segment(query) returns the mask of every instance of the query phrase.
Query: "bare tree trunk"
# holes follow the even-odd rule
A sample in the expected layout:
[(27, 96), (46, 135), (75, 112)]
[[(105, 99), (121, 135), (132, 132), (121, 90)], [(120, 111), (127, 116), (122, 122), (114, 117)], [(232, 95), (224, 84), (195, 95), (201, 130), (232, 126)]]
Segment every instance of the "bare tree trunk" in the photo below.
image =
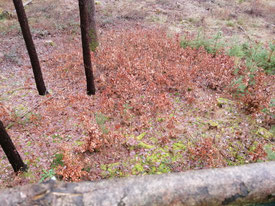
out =
[(14, 172), (22, 171), (26, 171), (27, 169), (27, 165), (25, 165), (15, 147), (10, 137), (6, 131), (2, 121), (0, 121), (0, 144), (4, 151), (9, 161), (13, 168)]
[(96, 25), (95, 16), (95, 7), (94, 0), (87, 0), (88, 19), (88, 21), (89, 27), (88, 25), (89, 46), (91, 51), (95, 52), (96, 48), (98, 45), (98, 41)]
[(95, 90), (94, 79), (92, 69), (91, 57), (89, 45), (88, 30), (89, 29), (87, 9), (88, 7), (87, 0), (79, 0), (80, 19), (81, 29), (82, 44), (83, 52), (83, 57), (85, 70), (87, 85), (87, 94), (90, 95), (95, 95)]
[(14, 5), (17, 13), (19, 23), (20, 23), (21, 28), (30, 59), (33, 70), (36, 86), (40, 95), (44, 95), (48, 93), (45, 86), (40, 66), (38, 57), (36, 51), (31, 34), (29, 27), (27, 18), (22, 1), (23, 0), (13, 0)]

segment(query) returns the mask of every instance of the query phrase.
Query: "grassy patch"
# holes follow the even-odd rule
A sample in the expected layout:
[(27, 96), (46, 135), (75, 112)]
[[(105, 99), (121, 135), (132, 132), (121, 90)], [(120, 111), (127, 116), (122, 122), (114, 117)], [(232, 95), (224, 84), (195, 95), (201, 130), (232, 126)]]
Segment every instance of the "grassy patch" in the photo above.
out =
[(275, 146), (271, 144), (266, 144), (264, 148), (266, 153), (267, 153), (267, 156), (268, 160), (273, 161), (275, 161)]
[(103, 134), (108, 134), (109, 131), (108, 130), (105, 124), (109, 119), (108, 117), (101, 113), (95, 113), (95, 118), (96, 122), (102, 131)]

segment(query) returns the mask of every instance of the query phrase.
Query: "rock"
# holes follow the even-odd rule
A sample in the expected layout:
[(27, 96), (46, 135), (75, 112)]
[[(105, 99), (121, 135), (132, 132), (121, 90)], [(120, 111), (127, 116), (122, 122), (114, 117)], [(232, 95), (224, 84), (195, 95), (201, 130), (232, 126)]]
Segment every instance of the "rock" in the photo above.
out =
[(54, 41), (50, 40), (46, 40), (44, 44), (47, 45), (51, 46), (55, 46), (55, 45)]

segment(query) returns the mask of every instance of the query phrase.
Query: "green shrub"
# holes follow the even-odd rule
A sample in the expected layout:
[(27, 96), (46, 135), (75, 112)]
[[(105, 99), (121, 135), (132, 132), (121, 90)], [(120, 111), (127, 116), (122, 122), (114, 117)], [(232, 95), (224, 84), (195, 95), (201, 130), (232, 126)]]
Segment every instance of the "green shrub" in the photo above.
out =
[(51, 166), (52, 168), (56, 168), (60, 165), (63, 166), (64, 165), (63, 158), (64, 155), (62, 153), (58, 153), (56, 154), (55, 155)]
[(275, 57), (274, 52), (275, 48), (275, 44), (271, 43), (270, 43), (268, 48), (259, 43), (258, 44), (250, 43), (252, 44), (246, 43), (244, 43), (240, 45), (236, 43), (236, 44), (230, 46), (228, 51), (228, 55), (237, 57), (242, 58), (245, 60), (247, 68), (250, 70), (256, 70), (256, 68), (263, 68), (266, 73), (269, 74), (275, 74)]
[(189, 47), (193, 48), (198, 49), (201, 47), (202, 47), (209, 53), (215, 55), (220, 49), (224, 47), (224, 43), (220, 41), (218, 41), (222, 38), (222, 34), (223, 33), (219, 32), (212, 38), (208, 38), (204, 35), (201, 35), (201, 32), (199, 32), (196, 38), (197, 39), (192, 40), (186, 39), (186, 38), (181, 41), (181, 46), (184, 48)]

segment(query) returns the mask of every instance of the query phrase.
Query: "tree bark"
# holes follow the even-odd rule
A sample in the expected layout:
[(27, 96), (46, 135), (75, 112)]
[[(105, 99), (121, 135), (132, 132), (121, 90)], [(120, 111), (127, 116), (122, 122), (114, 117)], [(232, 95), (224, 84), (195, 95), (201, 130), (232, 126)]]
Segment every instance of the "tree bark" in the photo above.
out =
[(87, 86), (87, 94), (90, 95), (95, 95), (95, 91), (94, 78), (92, 70), (91, 56), (90, 52), (89, 43), (88, 31), (89, 27), (88, 20), (88, 16), (87, 11), (88, 7), (87, 0), (79, 0), (80, 19), (81, 31), (82, 42), (83, 56), (85, 71)]
[(275, 204), (275, 162), (266, 162), (234, 167), (230, 167), (217, 169), (209, 169), (170, 174), (158, 175), (152, 175), (115, 179), (93, 182), (71, 183), (67, 183), (51, 181), (41, 184), (30, 185), (6, 190), (0, 192), (0, 201), (4, 206), (15, 205), (47, 205), (62, 206), (60, 205), (107, 206), (132, 206), (136, 205), (143, 206), (162, 206), (166, 205), (199, 206), (210, 206), (233, 205), (237, 206), (248, 205), (254, 205), (258, 203), (266, 203), (270, 206)]
[(22, 171), (26, 171), (27, 169), (27, 165), (25, 165), (15, 147), (10, 137), (6, 131), (2, 121), (0, 121), (0, 144), (4, 151), (9, 161), (13, 168), (14, 172)]
[(99, 44), (98, 41), (97, 31), (95, 17), (95, 7), (94, 0), (87, 0), (88, 19), (88, 28), (89, 46), (91, 51), (95, 52), (96, 48), (98, 45)]
[(34, 45), (29, 26), (27, 18), (22, 1), (23, 0), (13, 0), (13, 1), (16, 11), (20, 25), (21, 29), (25, 42), (28, 52), (33, 70), (36, 86), (40, 95), (44, 95), (48, 93), (45, 86), (40, 66), (39, 61), (36, 50)]

